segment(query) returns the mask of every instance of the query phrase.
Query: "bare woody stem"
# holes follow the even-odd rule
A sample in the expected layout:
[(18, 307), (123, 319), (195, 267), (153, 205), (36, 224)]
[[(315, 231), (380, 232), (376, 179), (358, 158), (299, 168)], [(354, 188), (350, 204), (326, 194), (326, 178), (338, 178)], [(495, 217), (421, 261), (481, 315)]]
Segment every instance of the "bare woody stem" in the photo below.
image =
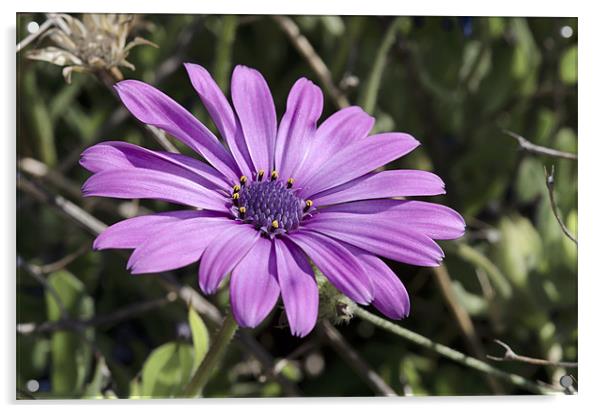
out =
[(328, 320), (323, 320), (320, 326), (321, 331), (325, 334), (329, 341), (329, 343), (340, 355), (372, 389), (377, 395), (386, 396), (397, 396), (396, 392), (381, 378), (347, 342), (336, 328)]
[(324, 62), (315, 50), (307, 38), (301, 32), (298, 26), (291, 18), (284, 16), (272, 16), (273, 20), (278, 24), (282, 31), (286, 34), (293, 45), (308, 63), (311, 68), (316, 74), (327, 93), (332, 100), (340, 109), (349, 106), (350, 104), (346, 97), (338, 88), (335, 84), (330, 71)]
[(482, 361), (464, 354), (451, 348), (435, 342), (425, 337), (386, 320), (371, 313), (357, 306), (354, 310), (355, 315), (371, 323), (380, 328), (390, 332), (418, 345), (432, 350), (442, 356), (488, 375), (494, 376), (506, 382), (529, 391), (536, 394), (548, 394), (552, 393), (551, 389), (546, 386), (538, 384), (515, 374), (505, 372), (494, 367)]
[(554, 191), (554, 166), (552, 166), (549, 175), (544, 165), (544, 171), (548, 193), (551, 205), (552, 211), (563, 233), (572, 241), (578, 246), (578, 242), (576, 238), (565, 225), (561, 218), (556, 201)]
[(229, 344), (237, 330), (238, 326), (232, 315), (232, 313), (226, 316), (213, 344), (210, 348), (204, 359), (195, 372), (191, 380), (184, 390), (182, 396), (190, 398), (197, 397), (202, 394), (203, 390), (215, 368), (222, 358)]
[(517, 140), (521, 148), (528, 152), (536, 154), (572, 160), (577, 160), (577, 155), (573, 153), (566, 152), (542, 146), (534, 144), (522, 136), (518, 134), (508, 130), (504, 130), (503, 132)]
[(515, 353), (509, 345), (497, 339), (493, 341), (501, 346), (505, 349), (505, 353), (502, 357), (498, 357), (489, 355), (486, 356), (491, 360), (498, 361), (513, 361), (522, 362), (528, 364), (544, 366), (560, 367), (569, 368), (575, 368), (579, 367), (577, 362), (554, 361), (529, 357), (520, 355)]

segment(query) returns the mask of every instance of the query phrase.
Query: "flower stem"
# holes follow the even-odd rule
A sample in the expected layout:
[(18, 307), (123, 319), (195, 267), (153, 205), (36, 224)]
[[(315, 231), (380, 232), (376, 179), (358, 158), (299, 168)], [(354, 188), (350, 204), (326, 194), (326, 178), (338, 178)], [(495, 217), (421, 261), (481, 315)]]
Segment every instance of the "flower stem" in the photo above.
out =
[(549, 394), (553, 392), (548, 387), (535, 383), (515, 374), (505, 372), (494, 367), (482, 361), (464, 354), (451, 348), (435, 342), (425, 337), (375, 315), (357, 306), (354, 310), (354, 314), (378, 327), (390, 332), (423, 347), (431, 349), (440, 355), (483, 373), (492, 375), (504, 381), (522, 388), (537, 394)]
[(186, 387), (182, 395), (184, 397), (197, 397), (202, 394), (203, 389), (207, 383), (213, 371), (223, 356), (230, 342), (237, 330), (238, 326), (232, 315), (232, 313), (226, 316), (213, 344)]

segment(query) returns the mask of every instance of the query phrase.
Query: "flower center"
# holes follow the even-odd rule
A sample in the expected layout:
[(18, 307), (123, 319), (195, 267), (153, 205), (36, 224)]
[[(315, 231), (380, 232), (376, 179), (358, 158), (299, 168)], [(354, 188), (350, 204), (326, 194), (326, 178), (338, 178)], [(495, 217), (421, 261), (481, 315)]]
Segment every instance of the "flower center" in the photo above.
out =
[(296, 229), (305, 215), (311, 208), (313, 202), (304, 200), (297, 196), (292, 188), (294, 180), (290, 179), (285, 182), (279, 180), (277, 172), (273, 171), (269, 178), (264, 179), (264, 172), (259, 170), (256, 181), (248, 181), (246, 177), (241, 177), (241, 184), (234, 186), (232, 195), (233, 211), (237, 219), (253, 225), (258, 230), (271, 237)]

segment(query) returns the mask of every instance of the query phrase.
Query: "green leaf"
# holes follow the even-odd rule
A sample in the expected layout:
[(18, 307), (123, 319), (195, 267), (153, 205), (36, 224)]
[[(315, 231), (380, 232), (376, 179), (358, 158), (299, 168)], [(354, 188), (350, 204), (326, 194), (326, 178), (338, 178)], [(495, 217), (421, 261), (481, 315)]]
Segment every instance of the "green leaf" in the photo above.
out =
[(190, 306), (188, 317), (190, 327), (192, 335), (194, 350), (194, 368), (197, 368), (205, 357), (209, 349), (210, 341), (208, 329), (199, 314)]
[(104, 398), (102, 391), (106, 384), (108, 380), (110, 373), (107, 365), (105, 361), (104, 357), (100, 356), (97, 361), (96, 368), (93, 376), (91, 382), (87, 384), (82, 398), (99, 399)]
[(397, 32), (399, 28), (401, 17), (397, 17), (390, 25), (380, 46), (377, 52), (372, 69), (360, 95), (360, 106), (368, 113), (373, 113), (376, 106), (378, 95), (378, 93), (386, 66), (387, 58), (389, 51), (395, 42)]
[(472, 316), (483, 316), (488, 309), (488, 302), (482, 297), (476, 294), (467, 291), (461, 283), (457, 281), (452, 281), (452, 287), (461, 306), (465, 308), (468, 313)]
[(577, 72), (577, 47), (578, 46), (574, 45), (566, 50), (562, 56), (559, 63), (559, 74), (560, 78), (565, 84), (572, 85), (576, 83), (578, 75)]
[(29, 102), (25, 113), (28, 118), (28, 127), (32, 127), (32, 131), (35, 141), (35, 145), (38, 156), (44, 163), (51, 167), (55, 165), (57, 161), (57, 152), (55, 144), (55, 138), (53, 121), (43, 98), (39, 95), (36, 80), (36, 75), (34, 71), (30, 71), (24, 78), (22, 94), (26, 95), (23, 100)]
[(154, 350), (149, 356), (144, 364), (142, 371), (142, 388), (141, 397), (147, 398), (154, 397), (169, 397), (178, 394), (181, 390), (188, 382), (191, 376), (193, 364), (194, 352), (192, 345), (175, 342), (171, 342), (163, 345)]
[(528, 278), (531, 271), (542, 265), (543, 261), (542, 241), (539, 234), (528, 219), (518, 215), (514, 215), (510, 217), (503, 217), (500, 223), (499, 228), (501, 237), (499, 242), (494, 246), (494, 254), (495, 260), (503, 274), (506, 274), (512, 283), (518, 287), (524, 289), (528, 287)]
[[(81, 394), (85, 380), (89, 372), (92, 359), (92, 350), (87, 340), (93, 340), (93, 329), (88, 329), (81, 333), (69, 331), (58, 331), (52, 334), (50, 347), (51, 361), (51, 384), (53, 393), (58, 396), (72, 396)], [(83, 283), (68, 271), (63, 270), (50, 274), (48, 281), (50, 288), (54, 290), (66, 312), (66, 316), (76, 319), (86, 319), (92, 317), (94, 313), (94, 302), (86, 293)], [(57, 321), (62, 318), (61, 307), (54, 295), (47, 290), (46, 295), (47, 312), (49, 321)]]
[(464, 243), (459, 243), (457, 250), (458, 255), (463, 259), (477, 267), (482, 268), (489, 277), (497, 292), (505, 299), (510, 298), (512, 294), (512, 288), (506, 277), (504, 275), (499, 269), (487, 256), (476, 249)]

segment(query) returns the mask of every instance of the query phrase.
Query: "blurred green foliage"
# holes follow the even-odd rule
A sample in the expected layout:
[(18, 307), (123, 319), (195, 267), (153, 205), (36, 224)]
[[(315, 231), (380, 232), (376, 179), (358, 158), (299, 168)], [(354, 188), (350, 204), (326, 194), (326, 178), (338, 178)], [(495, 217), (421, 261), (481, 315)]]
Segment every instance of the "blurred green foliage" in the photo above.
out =
[[(577, 19), (568, 18), (501, 18), (317, 16), (297, 16), (293, 19), (325, 62), (335, 82), (352, 103), (361, 104), (377, 118), (376, 131), (406, 131), (421, 141), (423, 146), (391, 167), (433, 170), (445, 180), (448, 194), (433, 200), (450, 205), (464, 215), (469, 228), (461, 241), (444, 243), (447, 264), (459, 304), (469, 312), (488, 354), (500, 354), (492, 339), (501, 338), (521, 354), (542, 358), (577, 360), (577, 248), (561, 231), (549, 205), (542, 166), (556, 165), (556, 198), (564, 221), (574, 234), (577, 229), (577, 162), (542, 157), (520, 151), (516, 142), (502, 131), (515, 131), (539, 145), (577, 152)], [(176, 394), (205, 355), (213, 329), (182, 302), (173, 302), (123, 322), (49, 333), (17, 335), (17, 388), (25, 393), (34, 379), (40, 388), (31, 393), (36, 398), (165, 397)], [(129, 56), (137, 71), (124, 70), (124, 76), (156, 84), (215, 130), (179, 63), (187, 60), (207, 67), (227, 92), (234, 63), (258, 68), (268, 80), (281, 117), (289, 88), (300, 75), (319, 83), (319, 79), (270, 16), (147, 15), (140, 34), (161, 47), (136, 47)], [(123, 140), (157, 149), (157, 145), (131, 117), (114, 118), (119, 105), (109, 90), (89, 74), (74, 74), (71, 85), (64, 84), (60, 67), (27, 60), (18, 54), (18, 158), (34, 158), (61, 173), (76, 189), (89, 175), (76, 164), (81, 150), (99, 140)], [(63, 268), (47, 274), (47, 289), (20, 267), (17, 276), (17, 323), (58, 322), (65, 311), (72, 318), (87, 319), (95, 315), (110, 314), (130, 304), (159, 297), (163, 294), (153, 277), (133, 277), (126, 272), (124, 253), (85, 250)], [(491, 389), (480, 374), (404, 342), (360, 320), (337, 326), (354, 348), (398, 393), (449, 395), (491, 394)], [(302, 340), (292, 337), (282, 323), (281, 307), (253, 334), (274, 358), (284, 358), (303, 345), (306, 350), (284, 364), (283, 372), (306, 396), (360, 396), (373, 394), (317, 332)], [(55, 262), (90, 243), (89, 235), (54, 209), (19, 191), (17, 244), (20, 260), (39, 266)], [(429, 270), (389, 263), (408, 287), (412, 303), (412, 315), (401, 324), (423, 335), (464, 352), (471, 353)], [(258, 370), (257, 363), (234, 345), (205, 392), (207, 396), (281, 396), (282, 388)], [(83, 200), (74, 189), (52, 180), (42, 180), (38, 183), (60, 193), (107, 223), (118, 222), (117, 201)], [(500, 367), (531, 379), (556, 384), (563, 370), (508, 362)], [(17, 39), (25, 38), (28, 21), (45, 19), (41, 14), (19, 14)], [(196, 287), (196, 269), (189, 267), (175, 272), (183, 283)], [(167, 208), (161, 202), (145, 201), (139, 204), (157, 211)], [(323, 118), (338, 109), (326, 95)], [(222, 307), (228, 297), (223, 291), (211, 300)], [(560, 33), (565, 25), (572, 29), (568, 39)], [(504, 392), (514, 394), (522, 392), (504, 385)]]

